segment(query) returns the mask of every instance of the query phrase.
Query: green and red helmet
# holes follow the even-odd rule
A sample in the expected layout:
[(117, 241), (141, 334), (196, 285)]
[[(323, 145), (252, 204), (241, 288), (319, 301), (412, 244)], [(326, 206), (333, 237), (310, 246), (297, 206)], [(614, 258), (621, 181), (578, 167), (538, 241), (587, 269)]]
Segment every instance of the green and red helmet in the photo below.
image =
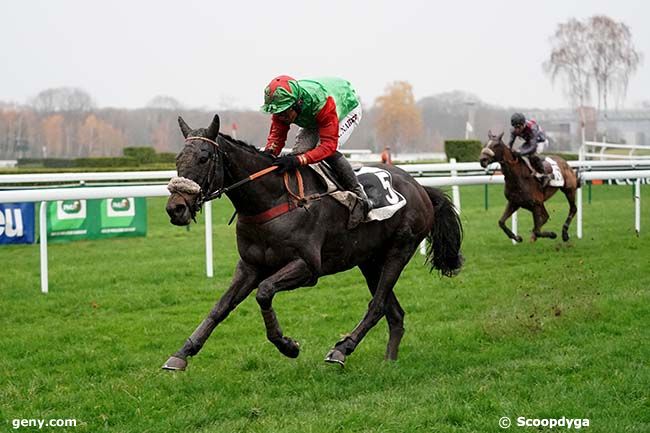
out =
[(300, 99), (301, 90), (296, 79), (286, 75), (282, 75), (273, 79), (265, 89), (264, 94), (264, 104), (261, 108), (261, 111), (272, 114), (280, 113), (290, 108)]

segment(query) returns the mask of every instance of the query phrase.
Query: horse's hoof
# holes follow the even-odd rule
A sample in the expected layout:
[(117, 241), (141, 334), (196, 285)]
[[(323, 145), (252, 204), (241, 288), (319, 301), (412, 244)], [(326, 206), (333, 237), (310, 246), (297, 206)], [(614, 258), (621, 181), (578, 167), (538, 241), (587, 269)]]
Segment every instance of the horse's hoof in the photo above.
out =
[(521, 236), (517, 235), (514, 239), (516, 240), (516, 242), (520, 243), (524, 240), (523, 239)]
[(569, 240), (569, 236), (568, 232), (563, 232), (562, 234), (562, 238), (564, 242), (567, 242)]
[(281, 353), (286, 356), (290, 358), (298, 358), (300, 351), (300, 346), (298, 342), (288, 337), (284, 337), (281, 344), (277, 346)]
[(183, 359), (173, 356), (172, 355), (162, 367), (162, 369), (166, 370), (175, 371), (183, 371), (185, 370), (187, 365), (187, 361)]
[(340, 351), (336, 349), (332, 349), (326, 356), (324, 360), (325, 362), (338, 364), (342, 367), (344, 367), (345, 363), (345, 355)]
[(549, 238), (554, 239), (558, 238), (557, 237), (557, 234), (554, 232), (549, 232)]

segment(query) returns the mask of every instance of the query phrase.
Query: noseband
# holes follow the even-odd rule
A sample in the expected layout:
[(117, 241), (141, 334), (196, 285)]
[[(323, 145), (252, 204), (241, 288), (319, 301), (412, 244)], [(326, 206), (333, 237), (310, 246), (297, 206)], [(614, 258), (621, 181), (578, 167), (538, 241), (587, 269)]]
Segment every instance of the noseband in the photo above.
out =
[(488, 143), (488, 146), (484, 147), (481, 152), (481, 156), (486, 155), (490, 157), (494, 157), (495, 155), (494, 151), (488, 147), (490, 143)]

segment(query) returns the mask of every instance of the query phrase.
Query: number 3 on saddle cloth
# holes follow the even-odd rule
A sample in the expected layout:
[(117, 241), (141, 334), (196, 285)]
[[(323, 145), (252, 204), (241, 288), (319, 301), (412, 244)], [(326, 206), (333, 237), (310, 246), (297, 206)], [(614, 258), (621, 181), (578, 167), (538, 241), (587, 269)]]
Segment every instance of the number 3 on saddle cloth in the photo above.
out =
[(364, 189), (374, 206), (363, 221), (362, 210), (356, 195), (349, 191), (340, 190), (332, 180), (334, 176), (325, 164), (315, 164), (310, 166), (315, 172), (319, 174), (327, 185), (327, 193), (350, 210), (350, 215), (347, 228), (352, 229), (362, 222), (379, 221), (387, 219), (391, 217), (406, 204), (406, 199), (392, 187), (392, 174), (383, 169), (375, 167), (362, 167), (355, 169), (355, 173)]

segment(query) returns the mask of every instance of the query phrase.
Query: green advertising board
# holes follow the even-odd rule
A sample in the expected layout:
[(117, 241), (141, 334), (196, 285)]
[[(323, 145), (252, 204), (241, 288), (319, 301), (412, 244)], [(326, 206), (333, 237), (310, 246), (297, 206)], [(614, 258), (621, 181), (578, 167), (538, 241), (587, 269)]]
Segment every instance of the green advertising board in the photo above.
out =
[(47, 214), (47, 225), (48, 239), (54, 242), (61, 241), (68, 241), (78, 239), (97, 239), (130, 236), (146, 236), (147, 227), (146, 198), (127, 198), (96, 199), (94, 200), (67, 200), (48, 203)]

